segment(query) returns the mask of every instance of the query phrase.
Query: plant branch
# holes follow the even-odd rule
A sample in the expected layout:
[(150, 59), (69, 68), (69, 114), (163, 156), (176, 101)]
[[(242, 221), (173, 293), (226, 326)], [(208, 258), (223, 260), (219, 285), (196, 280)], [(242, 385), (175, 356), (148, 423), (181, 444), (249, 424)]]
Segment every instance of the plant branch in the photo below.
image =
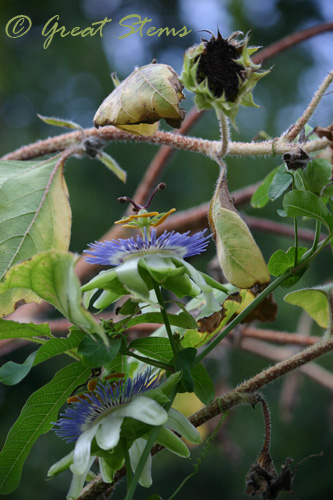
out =
[(257, 63), (275, 56), (287, 49), (305, 40), (328, 31), (333, 31), (333, 23), (322, 23), (289, 35), (275, 43), (257, 53), (252, 56), (252, 60)]
[(301, 117), (287, 132), (284, 137), (288, 142), (293, 141), (303, 128), (308, 122), (328, 88), (333, 80), (333, 72), (330, 72), (326, 77), (323, 82), (315, 93), (313, 98)]
[[(211, 156), (213, 151), (217, 152), (222, 144), (218, 141), (213, 141), (184, 136), (174, 133), (158, 131), (152, 136), (149, 137), (136, 135), (120, 130), (112, 126), (106, 126), (99, 129), (92, 128), (84, 129), (85, 137), (98, 137), (103, 140), (108, 142), (117, 141), (130, 141), (147, 143), (155, 145), (164, 145), (174, 148), (198, 153)], [(14, 151), (3, 156), (0, 160), (30, 160), (48, 154), (58, 153), (72, 147), (79, 147), (82, 141), (82, 131), (77, 131), (64, 134), (36, 142), (30, 145), (24, 146)], [(229, 142), (228, 155), (249, 156), (265, 156), (274, 154), (281, 155), (285, 153), (286, 147), (285, 142), (275, 139), (269, 141), (244, 143), (240, 142)], [(302, 148), (308, 153), (323, 149), (329, 144), (329, 140), (325, 137), (305, 143)], [(290, 144), (287, 151), (292, 151), (293, 147), (297, 150), (299, 146)]]

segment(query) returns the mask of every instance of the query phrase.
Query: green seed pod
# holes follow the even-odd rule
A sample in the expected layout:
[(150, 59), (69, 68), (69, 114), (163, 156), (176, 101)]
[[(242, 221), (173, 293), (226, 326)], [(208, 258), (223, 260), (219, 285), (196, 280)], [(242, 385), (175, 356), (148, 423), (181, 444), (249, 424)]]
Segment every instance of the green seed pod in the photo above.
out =
[(185, 110), (180, 108), (179, 103), (184, 97), (182, 92), (183, 86), (180, 82), (176, 73), (169, 65), (151, 63), (151, 64), (138, 68), (119, 84), (113, 75), (113, 80), (117, 85), (113, 92), (103, 101), (94, 118), (95, 127), (110, 125), (141, 135), (153, 135), (158, 128), (158, 123), (160, 119), (164, 118), (168, 124), (175, 128), (180, 128), (185, 115)]
[(251, 91), (259, 79), (270, 72), (257, 71), (261, 68), (251, 61), (250, 57), (260, 47), (248, 47), (248, 34), (241, 40), (236, 39), (242, 32), (236, 32), (224, 40), (219, 32), (216, 38), (213, 34), (209, 41), (203, 39), (201, 43), (191, 47), (185, 52), (183, 69), (180, 79), (186, 88), (196, 94), (195, 101), (199, 110), (214, 107), (217, 113), (221, 111), (231, 119), (233, 123), (240, 105), (259, 107), (254, 103)]
[(216, 244), (218, 257), (220, 265), (227, 280), (233, 285), (239, 288), (247, 289), (259, 284), (261, 285), (268, 284), (270, 280), (270, 276), (265, 262), (261, 252), (254, 239), (249, 229), (236, 210), (230, 197), (226, 180), (224, 173), (222, 173), (210, 205), (209, 216), (209, 221)]

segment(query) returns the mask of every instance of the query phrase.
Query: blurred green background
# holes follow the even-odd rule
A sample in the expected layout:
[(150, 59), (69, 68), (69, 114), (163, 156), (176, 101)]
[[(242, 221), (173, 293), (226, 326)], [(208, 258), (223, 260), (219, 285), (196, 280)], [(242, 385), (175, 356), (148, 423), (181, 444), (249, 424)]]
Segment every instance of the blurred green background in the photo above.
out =
[[(114, 89), (109, 74), (116, 70), (120, 78), (126, 77), (135, 67), (149, 63), (153, 58), (170, 65), (180, 74), (184, 49), (208, 35), (199, 30), (220, 31), (225, 38), (234, 30), (251, 31), (251, 44), (265, 47), (291, 33), (322, 22), (333, 21), (333, 5), (331, 0), (235, 0), (231, 1), (213, 0), (124, 1), (118, 0), (61, 0), (45, 2), (38, 0), (2, 0), (0, 6), (0, 156), (21, 146), (62, 131), (43, 124), (35, 113), (71, 119), (89, 128), (99, 103)], [(293, 484), (299, 500), (331, 498), (332, 486), (333, 446), (332, 393), (305, 377), (300, 377), (295, 395), (294, 408), (288, 421), (281, 410), (282, 380), (264, 390), (272, 412), (272, 455), (278, 469), (289, 455), (297, 462), (310, 454), (324, 451), (324, 457), (312, 459), (301, 466)], [(239, 132), (232, 131), (232, 140), (249, 141), (262, 129), (274, 138), (298, 118), (332, 65), (333, 33), (326, 33), (292, 48), (264, 64), (264, 69), (273, 66), (271, 74), (259, 82), (253, 96), (261, 109), (242, 109), (237, 119)], [(70, 250), (81, 253), (88, 243), (100, 237), (122, 213), (123, 207), (116, 203), (117, 196), (132, 195), (142, 175), (157, 149), (145, 144), (113, 143), (106, 149), (129, 174), (126, 187), (97, 161), (70, 159), (65, 169), (73, 215), (73, 229)], [(186, 486), (177, 497), (185, 499), (218, 498), (228, 500), (248, 498), (244, 495), (245, 476), (260, 450), (263, 442), (263, 422), (260, 408), (240, 407), (230, 413), (227, 422), (196, 476)], [(156, 199), (153, 208), (160, 211), (176, 206), (178, 211), (209, 201), (219, 171), (212, 161), (193, 153), (176, 152), (163, 178), (169, 188)], [(50, 432), (37, 441), (24, 468), (20, 487), (7, 498), (14, 500), (28, 498), (54, 500), (65, 497), (69, 485), (70, 475), (63, 474), (51, 481), (45, 482), (47, 468), (71, 449)], [(57, 359), (37, 367), (18, 387), (0, 387), (1, 422), (0, 445), (28, 396), (36, 389), (50, 380), (57, 369), (65, 365), (66, 360)], [(219, 393), (251, 376), (270, 363), (236, 348), (219, 352), (206, 366), (216, 381)], [(168, 498), (187, 473), (192, 472), (191, 463), (164, 452), (153, 463), (154, 484), (150, 491), (139, 490), (135, 499), (144, 499), (155, 491)], [(250, 159), (229, 157), (229, 189), (234, 190), (259, 180), (282, 160), (278, 158), (262, 158)], [(85, 27), (106, 17), (114, 20), (103, 29), (103, 37), (55, 37), (47, 50), (43, 49), (44, 38), (41, 34), (44, 24), (56, 14), (60, 16), (59, 25), (71, 29), (76, 26)], [(184, 37), (148, 37), (144, 28), (142, 38), (138, 33), (119, 40), (126, 30), (118, 25), (121, 18), (134, 13), (153, 20), (147, 26), (182, 28), (185, 24), (192, 32)], [(331, 254), (326, 250), (301, 281), (301, 286), (313, 286), (332, 278)], [(267, 327), (295, 332), (301, 311), (283, 303), (283, 290), (275, 295), (279, 305), (278, 321)], [(7, 21), (21, 13), (31, 18), (33, 26), (27, 35), (16, 39), (9, 38), (4, 31)], [(205, 113), (190, 134), (214, 140), (218, 138), (218, 126), (213, 111)], [(288, 239), (256, 232), (255, 237), (267, 259), (278, 247), (287, 249), (291, 243)], [(327, 95), (309, 124), (325, 126), (332, 123), (332, 95)], [(276, 219), (279, 200), (259, 212), (246, 205), (242, 210), (248, 214)], [(3, 363), (8, 360), (23, 361), (31, 349), (27, 347), (2, 358)], [(193, 259), (193, 264), (203, 266), (215, 255), (212, 244), (205, 258)], [(320, 363), (332, 370), (332, 357), (326, 356)], [(121, 500), (125, 491), (120, 484), (113, 498)], [(193, 107), (192, 95), (186, 94), (185, 109)], [(311, 333), (320, 333), (313, 325)], [(290, 498), (288, 492), (278, 498)]]

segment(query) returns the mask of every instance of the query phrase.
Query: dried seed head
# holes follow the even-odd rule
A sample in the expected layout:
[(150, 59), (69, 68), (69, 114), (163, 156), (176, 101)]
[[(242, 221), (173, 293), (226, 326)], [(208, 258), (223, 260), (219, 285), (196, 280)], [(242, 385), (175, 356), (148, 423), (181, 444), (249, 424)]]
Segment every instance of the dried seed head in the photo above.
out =
[(257, 107), (253, 101), (251, 91), (259, 79), (266, 75), (269, 71), (263, 72), (259, 71), (260, 65), (253, 64), (250, 57), (259, 47), (248, 47), (248, 34), (238, 41), (237, 39), (242, 33), (237, 31), (225, 40), (218, 31), (217, 36), (212, 35), (209, 41), (203, 39), (201, 43), (190, 48), (185, 52), (183, 69), (180, 79), (186, 88), (196, 94), (195, 101), (199, 109), (207, 109), (211, 107), (226, 114), (233, 122), (238, 111), (240, 105)]

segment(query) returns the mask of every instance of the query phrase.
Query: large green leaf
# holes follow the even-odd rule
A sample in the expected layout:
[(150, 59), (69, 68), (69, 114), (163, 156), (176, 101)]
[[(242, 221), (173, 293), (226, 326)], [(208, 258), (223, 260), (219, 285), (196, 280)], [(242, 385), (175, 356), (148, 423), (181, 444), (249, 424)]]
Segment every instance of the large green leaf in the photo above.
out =
[(288, 217), (295, 217), (302, 216), (311, 218), (319, 221), (328, 227), (331, 231), (333, 227), (333, 217), (321, 199), (313, 193), (308, 191), (291, 191), (285, 195), (283, 202), (283, 207)]
[(284, 298), (286, 302), (303, 308), (318, 324), (321, 328), (328, 328), (330, 321), (330, 309), (329, 304), (333, 304), (333, 284), (329, 285), (299, 290), (287, 294)]
[(17, 363), (10, 361), (1, 366), (0, 371), (0, 381), (7, 385), (13, 385), (19, 383), (30, 371), (32, 367), (60, 354), (71, 350), (77, 348), (81, 341), (86, 336), (84, 333), (74, 329), (67, 338), (55, 338), (44, 340), (44, 344), (36, 351), (29, 355), (23, 363)]
[(85, 382), (88, 378), (91, 371), (80, 363), (73, 363), (59, 371), (50, 382), (38, 390), (30, 396), (22, 410), (21, 414), (9, 432), (4, 446), (0, 456), (0, 490), (2, 494), (8, 494), (15, 490), (19, 483), (23, 465), (29, 453), (31, 448), (39, 436), (49, 431), (52, 427), (52, 423), (57, 420), (59, 410), (66, 400), (76, 387)]
[(306, 185), (307, 190), (319, 195), (324, 187), (329, 184), (331, 180), (332, 166), (329, 161), (324, 159), (318, 158), (319, 159), (314, 159), (309, 162), (306, 168), (302, 173), (304, 181)]
[(58, 156), (45, 161), (0, 161), (0, 280), (12, 265), (30, 258), (37, 253), (51, 249), (67, 250), (69, 245), (71, 220), (71, 215), (67, 188), (63, 176), (62, 165)]
[[(74, 271), (74, 267), (77, 257), (73, 254), (54, 250), (50, 250), (39, 254), (27, 261), (12, 267), (7, 273), (4, 282), (0, 284), (0, 295), (10, 289), (22, 288), (32, 290), (37, 296), (53, 305), (55, 307), (76, 326), (88, 333), (97, 333), (106, 340), (104, 331), (93, 318), (91, 314), (83, 308), (81, 304), (82, 298), (79, 281)], [(8, 314), (15, 308), (13, 303), (11, 311), (1, 311), (2, 315)]]
[(12, 339), (16, 338), (29, 339), (35, 337), (51, 337), (51, 332), (48, 324), (21, 323), (9, 320), (0, 319), (0, 339)]
[[(71, 221), (71, 214), (67, 188), (63, 175), (63, 165), (59, 160), (59, 156), (45, 161), (0, 161), (0, 280), (11, 266), (19, 262), (30, 258), (37, 253), (52, 248), (66, 251), (69, 245)], [(0, 298), (0, 317), (9, 314), (16, 308), (25, 303), (42, 301), (32, 290), (18, 289), (6, 291)]]

